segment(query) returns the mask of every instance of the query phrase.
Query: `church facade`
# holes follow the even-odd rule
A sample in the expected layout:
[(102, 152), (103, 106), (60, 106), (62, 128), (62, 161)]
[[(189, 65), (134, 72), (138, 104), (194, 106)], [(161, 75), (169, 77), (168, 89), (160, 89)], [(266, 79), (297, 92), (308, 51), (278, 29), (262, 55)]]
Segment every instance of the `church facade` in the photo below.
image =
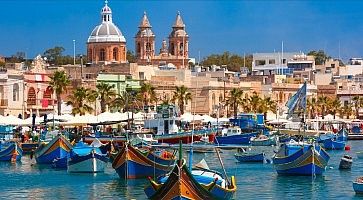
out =
[[(156, 50), (155, 39), (156, 37), (152, 30), (152, 27), (146, 14), (144, 14), (138, 27), (138, 31), (135, 37), (135, 53), (137, 60), (137, 64), (142, 65), (166, 66), (179, 69), (187, 68), (189, 59), (189, 37), (185, 29), (185, 25), (178, 11), (171, 32), (168, 37), (168, 41), (163, 40), (159, 51)], [(87, 54), (88, 62), (93, 65), (99, 65), (120, 64), (128, 62), (126, 56), (127, 53), (126, 40), (121, 31), (113, 22), (111, 9), (106, 1), (104, 6), (101, 11), (101, 24), (95, 27), (88, 38), (87, 43)]]

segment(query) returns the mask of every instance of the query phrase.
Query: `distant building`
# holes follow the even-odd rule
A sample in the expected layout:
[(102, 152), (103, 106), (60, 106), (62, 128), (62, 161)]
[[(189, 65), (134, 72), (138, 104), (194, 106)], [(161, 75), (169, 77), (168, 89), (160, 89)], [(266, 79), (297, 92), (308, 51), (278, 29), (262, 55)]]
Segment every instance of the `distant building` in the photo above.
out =
[(126, 62), (126, 51), (127, 53), (126, 44), (126, 40), (119, 28), (113, 23), (112, 17), (112, 13), (111, 8), (107, 4), (107, 0), (105, 5), (101, 11), (101, 24), (95, 27), (91, 33), (87, 41), (87, 49), (88, 61), (93, 64), (117, 64)]
[(252, 70), (252, 74), (257, 75), (265, 75), (280, 74), (284, 74), (284, 70), (288, 69), (287, 68), (287, 62), (288, 60), (292, 60), (295, 54), (296, 55), (300, 53), (294, 52), (287, 52), (282, 54), (281, 52), (277, 52), (275, 53), (254, 53), (253, 55)]

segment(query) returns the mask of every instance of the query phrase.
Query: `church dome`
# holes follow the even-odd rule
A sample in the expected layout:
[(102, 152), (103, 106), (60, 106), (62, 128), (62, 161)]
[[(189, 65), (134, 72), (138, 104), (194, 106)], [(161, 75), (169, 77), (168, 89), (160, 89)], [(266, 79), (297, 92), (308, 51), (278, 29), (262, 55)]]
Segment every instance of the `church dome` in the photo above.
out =
[(88, 43), (107, 42), (126, 42), (126, 40), (119, 28), (112, 22), (112, 13), (111, 8), (107, 5), (107, 1), (106, 1), (104, 6), (101, 11), (101, 13), (102, 23), (94, 28), (90, 35), (88, 39)]

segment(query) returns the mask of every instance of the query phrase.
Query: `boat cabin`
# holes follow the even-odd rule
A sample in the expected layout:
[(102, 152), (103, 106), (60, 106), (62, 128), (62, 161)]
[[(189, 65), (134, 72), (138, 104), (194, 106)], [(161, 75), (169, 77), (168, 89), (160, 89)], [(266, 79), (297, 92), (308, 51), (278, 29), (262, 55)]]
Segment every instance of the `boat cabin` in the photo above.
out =
[(180, 119), (178, 116), (178, 110), (176, 106), (174, 105), (161, 105), (157, 106), (157, 113), (154, 114), (153, 119), (146, 119), (144, 122), (144, 128), (150, 129), (154, 130), (152, 131), (157, 135), (174, 134), (178, 132), (179, 130), (178, 126), (180, 123)]

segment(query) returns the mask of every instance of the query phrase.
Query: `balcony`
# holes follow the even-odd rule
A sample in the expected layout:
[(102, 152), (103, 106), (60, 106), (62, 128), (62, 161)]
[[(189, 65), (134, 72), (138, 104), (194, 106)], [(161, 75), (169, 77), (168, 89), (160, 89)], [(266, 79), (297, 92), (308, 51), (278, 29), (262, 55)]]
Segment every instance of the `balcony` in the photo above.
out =
[(0, 107), (7, 107), (8, 105), (8, 99), (0, 99)]

